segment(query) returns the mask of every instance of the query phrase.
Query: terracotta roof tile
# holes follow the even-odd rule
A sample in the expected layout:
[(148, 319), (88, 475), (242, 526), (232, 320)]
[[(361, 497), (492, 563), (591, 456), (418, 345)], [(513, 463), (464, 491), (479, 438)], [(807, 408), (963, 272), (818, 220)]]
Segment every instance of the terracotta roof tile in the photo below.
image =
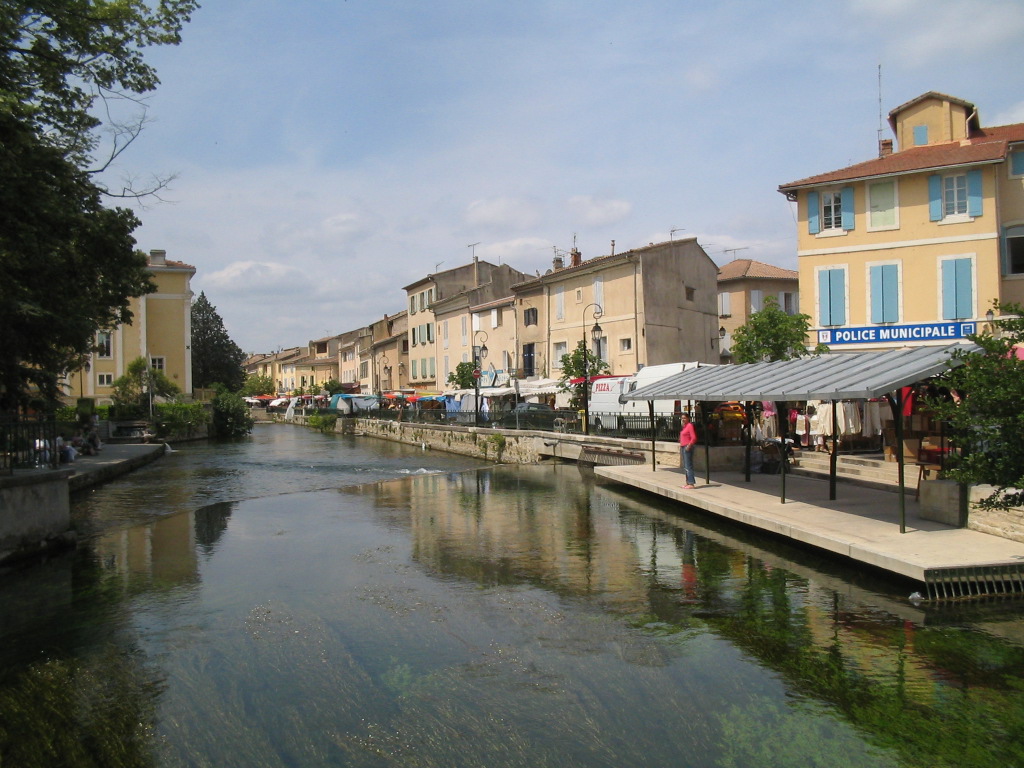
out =
[(1024, 123), (976, 130), (968, 140), (912, 148), (837, 170), (780, 185), (779, 192), (785, 192), (799, 188), (871, 177), (908, 173), (940, 168), (1000, 161), (1005, 159), (1009, 142), (1024, 141)]
[(754, 260), (748, 259), (737, 259), (719, 267), (718, 282), (743, 278), (776, 279), (797, 280), (799, 276), (797, 272)]

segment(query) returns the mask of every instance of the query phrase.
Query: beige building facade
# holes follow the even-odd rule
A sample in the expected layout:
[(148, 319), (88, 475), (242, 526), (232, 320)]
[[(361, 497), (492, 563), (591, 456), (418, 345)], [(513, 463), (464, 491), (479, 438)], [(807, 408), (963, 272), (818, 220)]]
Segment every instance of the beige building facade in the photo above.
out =
[(92, 397), (99, 406), (112, 403), (113, 382), (125, 374), (128, 364), (140, 357), (145, 358), (151, 367), (161, 371), (190, 398), (192, 394), (191, 317), (192, 290), (190, 282), (196, 271), (194, 266), (167, 259), (164, 250), (151, 250), (148, 257), (148, 268), (156, 288), (155, 292), (131, 300), (130, 307), (133, 314), (133, 322), (96, 333), (94, 349), (82, 368), (68, 376), (66, 390), (69, 401), (79, 397)]
[(877, 349), (926, 344), (946, 344), (979, 330), (994, 302), (1024, 302), (1024, 123), (985, 128), (973, 103), (931, 91), (891, 110), (888, 119), (896, 140), (881, 140), (878, 158), (779, 186), (779, 190), (797, 205), (801, 312), (811, 316), (813, 332), (809, 344), (824, 343), (833, 348)]
[[(561, 356), (572, 352), (585, 336), (587, 348), (609, 364), (612, 374), (630, 374), (645, 366), (684, 361), (718, 362), (717, 267), (692, 236), (584, 261), (578, 251), (571, 252), (568, 266), (558, 257), (546, 274), (514, 286), (516, 303), (520, 318), (519, 361), (531, 361), (534, 376), (556, 378), (561, 375)], [(603, 334), (595, 349), (591, 333), (596, 321)]]
[(799, 313), (799, 272), (749, 259), (735, 259), (720, 267), (718, 277), (719, 346), (722, 364), (731, 361), (730, 346), (736, 329), (746, 324), (752, 314), (764, 308), (765, 299), (770, 296), (776, 299), (781, 310), (791, 315)]

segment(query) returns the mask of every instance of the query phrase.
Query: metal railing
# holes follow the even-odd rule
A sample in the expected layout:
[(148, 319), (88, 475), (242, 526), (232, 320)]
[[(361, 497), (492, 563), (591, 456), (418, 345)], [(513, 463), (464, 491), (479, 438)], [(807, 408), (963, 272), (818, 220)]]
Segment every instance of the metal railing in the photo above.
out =
[(18, 469), (45, 468), (56, 469), (60, 463), (56, 443), (57, 425), (53, 415), (43, 416), (0, 417), (0, 473), (9, 475)]

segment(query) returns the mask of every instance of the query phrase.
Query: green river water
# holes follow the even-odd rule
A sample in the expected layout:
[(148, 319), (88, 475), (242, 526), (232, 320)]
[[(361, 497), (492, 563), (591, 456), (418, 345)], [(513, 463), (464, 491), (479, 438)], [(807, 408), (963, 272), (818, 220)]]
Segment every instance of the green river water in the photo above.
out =
[(877, 766), (1024, 767), (1024, 616), (1021, 602), (911, 604), (911, 589), (645, 495), (602, 483), (575, 466), (500, 467), (371, 439), (318, 433), (288, 426), (260, 426), (249, 440), (226, 445), (186, 444), (152, 465), (73, 500), (79, 550), (0, 578), (0, 768), (150, 766), (543, 766), (846, 767)]

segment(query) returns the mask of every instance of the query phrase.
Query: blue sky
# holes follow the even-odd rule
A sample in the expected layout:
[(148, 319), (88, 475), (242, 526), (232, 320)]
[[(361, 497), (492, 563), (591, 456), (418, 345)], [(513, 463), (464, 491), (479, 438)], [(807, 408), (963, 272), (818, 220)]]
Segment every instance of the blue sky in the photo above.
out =
[(877, 156), (880, 64), (882, 112), (932, 89), (976, 103), (983, 126), (1024, 121), (1024, 3), (1018, 0), (881, 0), (689, 3), (678, 0), (519, 0), (501, 3), (484, 0), (208, 0), (184, 29), (182, 45), (148, 53), (163, 82), (149, 100), (147, 129), (110, 173), (144, 181), (149, 174), (177, 175), (164, 200), (139, 206), (138, 246), (197, 266), (193, 290), (205, 292), (244, 351), (269, 351), (355, 328), (405, 307), (402, 287), (434, 271), (460, 265), (476, 256), (532, 273), (549, 268), (554, 251), (579, 246), (585, 259), (658, 241), (694, 234), (719, 265), (740, 256), (795, 269), (795, 213), (777, 189), (780, 184)]

